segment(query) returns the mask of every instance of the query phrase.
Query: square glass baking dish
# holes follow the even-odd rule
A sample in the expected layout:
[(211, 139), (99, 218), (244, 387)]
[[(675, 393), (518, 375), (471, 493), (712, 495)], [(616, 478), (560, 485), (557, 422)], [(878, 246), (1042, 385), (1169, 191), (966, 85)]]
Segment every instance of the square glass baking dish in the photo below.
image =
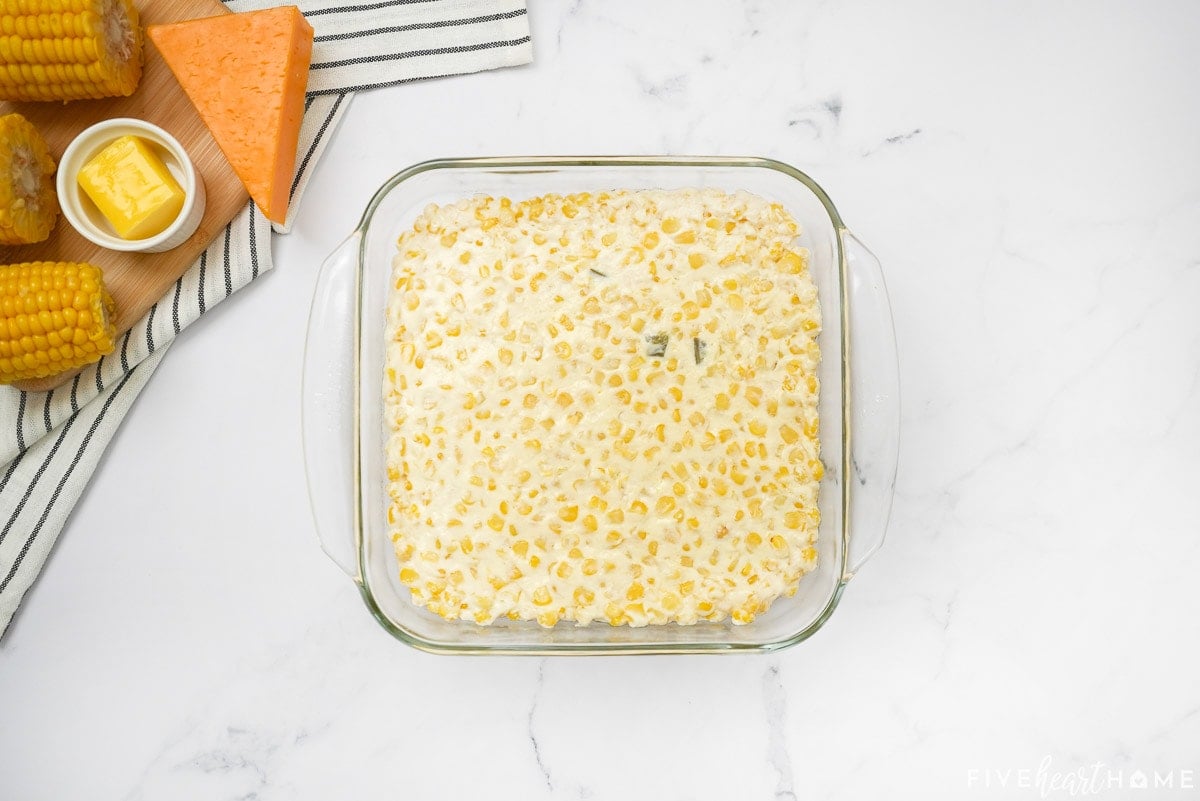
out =
[[(777, 650), (809, 638), (831, 616), (850, 577), (881, 544), (891, 504), (898, 453), (898, 365), (890, 310), (879, 262), (848, 231), (826, 193), (809, 176), (781, 162), (761, 158), (665, 157), (540, 157), (441, 159), (417, 164), (390, 177), (371, 198), (357, 228), (323, 264), (318, 277), (307, 332), (302, 390), (302, 431), (309, 492), (318, 535), (324, 550), (358, 585), (367, 607), (387, 631), (406, 643), (430, 652), (469, 654), (721, 653)], [(498, 621), (490, 626), (445, 620), (413, 603), (398, 577), (398, 567), (387, 531), (383, 425), (384, 321), (389, 279), (399, 236), (429, 203), (446, 203), (478, 194), (519, 199), (547, 193), (707, 187), (744, 190), (783, 204), (802, 228), (798, 245), (807, 247), (823, 313), (820, 413), (824, 476), (821, 486), (817, 569), (803, 577), (793, 598), (781, 598), (749, 624), (654, 625), (639, 628), (562, 622), (549, 630), (531, 622)]]

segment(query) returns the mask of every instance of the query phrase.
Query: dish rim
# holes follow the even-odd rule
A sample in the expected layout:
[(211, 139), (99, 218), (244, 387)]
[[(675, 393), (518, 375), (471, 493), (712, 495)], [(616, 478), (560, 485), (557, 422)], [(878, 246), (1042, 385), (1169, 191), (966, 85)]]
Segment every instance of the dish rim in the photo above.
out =
[[(353, 342), (353, 455), (353, 532), (357, 576), (353, 577), (368, 610), (386, 631), (409, 646), (434, 654), (457, 655), (518, 655), (535, 656), (770, 653), (794, 646), (819, 631), (836, 609), (853, 572), (850, 568), (851, 403), (850, 330), (847, 277), (848, 261), (845, 237), (850, 233), (828, 194), (812, 177), (788, 164), (768, 157), (708, 156), (602, 156), (537, 156), (440, 158), (418, 162), (394, 174), (374, 192), (351, 236), (358, 236), (354, 289)], [(506, 172), (545, 172), (578, 167), (624, 168), (703, 167), (765, 169), (786, 175), (807, 187), (823, 206), (832, 224), (837, 271), (840, 326), (841, 456), (840, 472), (841, 550), (836, 583), (823, 608), (805, 627), (787, 636), (760, 642), (697, 642), (640, 644), (591, 642), (587, 643), (471, 644), (431, 641), (394, 622), (376, 601), (368, 576), (367, 554), (363, 544), (362, 387), (363, 299), (367, 234), (377, 208), (394, 188), (419, 175), (437, 170), (502, 169)]]

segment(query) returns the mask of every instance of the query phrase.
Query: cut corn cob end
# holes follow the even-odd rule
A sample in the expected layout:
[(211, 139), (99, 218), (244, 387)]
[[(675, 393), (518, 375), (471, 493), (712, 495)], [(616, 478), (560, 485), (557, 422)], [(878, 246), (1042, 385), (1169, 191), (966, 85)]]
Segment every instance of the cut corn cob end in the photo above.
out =
[(20, 114), (13, 113), (0, 117), (0, 244), (15, 245), (35, 243), (45, 240), (52, 230), (59, 214), (59, 207), (54, 184), (55, 163), (44, 139), (34, 126)]
[(140, 80), (143, 60), (143, 37), (136, 8), (131, 0), (0, 0), (0, 99), (26, 101), (64, 101), (132, 95)]
[(0, 384), (48, 377), (92, 363), (114, 350), (116, 332), (113, 324), (114, 302), (104, 285), (101, 269), (91, 264), (67, 262), (32, 262), (0, 266)]

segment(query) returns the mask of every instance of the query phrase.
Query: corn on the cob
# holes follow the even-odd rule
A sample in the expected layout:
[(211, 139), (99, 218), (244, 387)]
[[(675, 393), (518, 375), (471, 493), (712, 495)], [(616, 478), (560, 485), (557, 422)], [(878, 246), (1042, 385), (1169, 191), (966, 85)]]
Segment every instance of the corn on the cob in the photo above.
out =
[(101, 269), (91, 264), (67, 262), (32, 262), (0, 266), (0, 383), (47, 377), (91, 363), (114, 350), (115, 331), (112, 321), (114, 302), (104, 286)]
[(131, 95), (141, 78), (143, 37), (133, 0), (0, 0), (0, 99), (26, 101), (65, 101)]
[(400, 239), (388, 308), (385, 402), (390, 527), (403, 582), (416, 601), (439, 615), (487, 624), (499, 617), (534, 620), (547, 627), (563, 620), (630, 625), (752, 619), (777, 597), (795, 592), (801, 576), (815, 566), (821, 467), (817, 429), (819, 304), (804, 252), (792, 248), (798, 227), (782, 207), (746, 194), (698, 191), (550, 195), (521, 202), (484, 197), (426, 211)]
[(59, 208), (54, 182), (55, 163), (42, 136), (25, 118), (13, 112), (0, 118), (0, 244), (15, 245), (40, 242), (48, 237), (57, 219)]

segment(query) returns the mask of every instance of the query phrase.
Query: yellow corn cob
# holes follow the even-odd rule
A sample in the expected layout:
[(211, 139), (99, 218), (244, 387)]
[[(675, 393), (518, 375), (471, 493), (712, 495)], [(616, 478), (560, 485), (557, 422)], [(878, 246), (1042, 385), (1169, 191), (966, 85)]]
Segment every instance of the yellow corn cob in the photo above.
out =
[(47, 377), (91, 363), (114, 350), (115, 330), (111, 319), (114, 311), (113, 300), (104, 287), (101, 269), (90, 264), (66, 262), (31, 262), (0, 267), (0, 383)]
[(0, 99), (30, 101), (70, 100), (131, 95), (140, 80), (142, 68), (142, 34), (133, 0), (0, 0)]
[(57, 219), (59, 208), (54, 183), (55, 163), (50, 154), (46, 142), (35, 128), (21, 115), (13, 113), (0, 117), (0, 244), (13, 245), (40, 242), (48, 237)]

